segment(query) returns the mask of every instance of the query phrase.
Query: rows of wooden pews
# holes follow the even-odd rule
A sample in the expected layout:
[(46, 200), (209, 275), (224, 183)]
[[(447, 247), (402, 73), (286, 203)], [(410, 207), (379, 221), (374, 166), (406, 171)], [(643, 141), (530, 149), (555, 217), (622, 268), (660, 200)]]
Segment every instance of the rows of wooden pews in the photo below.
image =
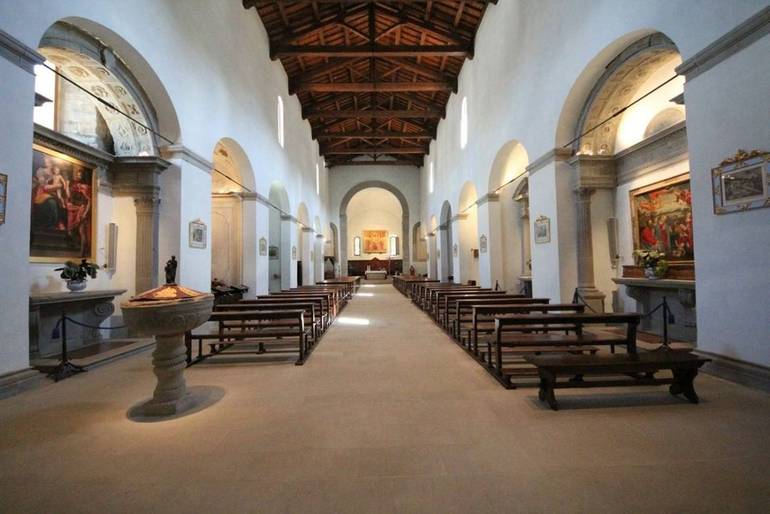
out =
[(271, 357), (286, 355), (296, 355), (295, 365), (303, 365), (322, 337), (345, 306), (352, 298), (360, 283), (360, 277), (341, 277), (336, 279), (325, 280), (314, 285), (303, 286), (250, 299), (216, 305), (208, 322), (194, 330), (186, 333), (185, 340), (187, 350), (186, 361), (188, 367), (218, 355), (267, 355)]
[[(584, 304), (551, 303), (549, 298), (531, 298), (492, 289), (427, 279), (416, 276), (394, 277), (394, 287), (427, 314), (499, 382), (508, 389), (536, 380), (540, 388), (539, 397), (555, 410), (559, 407), (554, 394), (556, 388), (646, 385), (669, 385), (671, 394), (682, 394), (693, 403), (699, 402), (692, 383), (698, 370), (707, 360), (691, 353), (670, 351), (640, 352), (636, 342), (640, 315), (635, 313), (588, 313)], [(671, 377), (654, 376), (659, 371), (671, 371)], [(624, 350), (623, 354), (615, 352), (619, 348)], [(600, 377), (587, 381), (586, 377)]]

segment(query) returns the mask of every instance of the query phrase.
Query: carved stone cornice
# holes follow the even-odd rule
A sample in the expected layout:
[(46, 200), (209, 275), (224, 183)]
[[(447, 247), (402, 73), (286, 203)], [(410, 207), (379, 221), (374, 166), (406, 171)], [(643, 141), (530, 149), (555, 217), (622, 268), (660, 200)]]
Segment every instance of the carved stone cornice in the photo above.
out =
[(685, 61), (676, 68), (677, 73), (685, 76), (688, 82), (743, 49), (770, 33), (770, 6), (762, 9), (755, 14)]
[(109, 174), (111, 179), (113, 194), (121, 196), (156, 196), (160, 193), (159, 175), (171, 165), (171, 163), (159, 157), (153, 156), (130, 156), (126, 157), (116, 157), (109, 168)]
[(487, 203), (494, 202), (498, 202), (499, 200), (499, 194), (495, 193), (487, 193), (487, 194), (483, 196), (477, 201), (477, 206), (481, 206)]
[(469, 217), (469, 213), (459, 213), (457, 214), (451, 218), (451, 222), (465, 220)]
[(72, 138), (37, 124), (34, 124), (34, 137), (33, 142), (75, 158), (91, 166), (106, 168), (114, 161), (115, 157), (111, 154), (85, 144)]
[(42, 55), (8, 33), (0, 29), (0, 56), (29, 73), (34, 74), (34, 66), (42, 63), (46, 60)]
[(182, 160), (193, 165), (209, 174), (211, 174), (214, 167), (213, 163), (207, 160), (184, 145), (178, 144), (169, 145), (159, 148), (160, 153), (163, 158), (171, 160)]
[(312, 233), (316, 231), (311, 227), (303, 226), (302, 226), (302, 228), (301, 229), (303, 233)]
[(568, 162), (575, 170), (574, 184), (575, 188), (613, 189), (617, 186), (615, 159), (613, 156), (599, 156), (582, 154), (576, 156)]
[(561, 148), (555, 148), (547, 152), (535, 160), (526, 167), (526, 171), (531, 175), (540, 169), (553, 162), (568, 160), (572, 155), (572, 150), (568, 148), (559, 147)]
[(664, 130), (622, 151), (615, 155), (615, 164), (618, 184), (626, 183), (656, 170), (687, 158), (688, 150), (686, 123), (683, 121)]

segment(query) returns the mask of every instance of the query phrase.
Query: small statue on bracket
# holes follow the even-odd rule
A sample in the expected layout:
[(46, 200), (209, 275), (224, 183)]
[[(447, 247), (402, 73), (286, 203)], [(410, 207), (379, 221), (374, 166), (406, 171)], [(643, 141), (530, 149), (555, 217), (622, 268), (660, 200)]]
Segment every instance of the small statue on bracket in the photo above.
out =
[(178, 263), (175, 256), (172, 255), (170, 260), (165, 264), (166, 284), (169, 285), (173, 285), (177, 283), (175, 282)]

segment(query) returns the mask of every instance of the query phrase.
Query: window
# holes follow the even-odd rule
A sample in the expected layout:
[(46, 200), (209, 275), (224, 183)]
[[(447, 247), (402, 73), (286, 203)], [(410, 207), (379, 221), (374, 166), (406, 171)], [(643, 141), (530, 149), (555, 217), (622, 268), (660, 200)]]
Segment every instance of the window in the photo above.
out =
[(468, 140), (468, 116), (467, 101), (467, 97), (463, 97), (461, 107), (460, 134), (460, 144), (462, 150), (466, 147)]
[(277, 121), (278, 139), (279, 143), (282, 148), (284, 147), (284, 106), (283, 101), (281, 96), (277, 96)]
[[(43, 97), (47, 101), (41, 105), (34, 108), (33, 118), (35, 123), (50, 129), (55, 130), (55, 116), (56, 84), (57, 78), (54, 72), (45, 66), (41, 65), (34, 66), (35, 76), (35, 94)], [(54, 69), (54, 64), (46, 60), (44, 63)]]
[(318, 163), (316, 163), (315, 170), (316, 190), (316, 194), (320, 196), (320, 168)]
[(389, 241), (389, 255), (392, 257), (396, 256), (399, 254), (398, 249), (399, 251), (398, 244), (398, 237), (394, 235), (391, 235)]
[(429, 168), (428, 183), (429, 192), (431, 195), (434, 191), (434, 164), (432, 160), (429, 164)]
[(360, 256), (361, 254), (361, 239), (359, 236), (355, 236), (353, 240), (353, 252), (354, 256)]

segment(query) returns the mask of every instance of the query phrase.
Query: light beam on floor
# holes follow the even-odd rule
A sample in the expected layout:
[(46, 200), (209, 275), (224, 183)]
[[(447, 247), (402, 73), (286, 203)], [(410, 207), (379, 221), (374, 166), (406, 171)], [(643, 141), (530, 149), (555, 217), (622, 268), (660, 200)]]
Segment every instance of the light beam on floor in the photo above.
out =
[(348, 317), (339, 317), (336, 321), (343, 325), (369, 325), (370, 323), (369, 319), (364, 318)]

